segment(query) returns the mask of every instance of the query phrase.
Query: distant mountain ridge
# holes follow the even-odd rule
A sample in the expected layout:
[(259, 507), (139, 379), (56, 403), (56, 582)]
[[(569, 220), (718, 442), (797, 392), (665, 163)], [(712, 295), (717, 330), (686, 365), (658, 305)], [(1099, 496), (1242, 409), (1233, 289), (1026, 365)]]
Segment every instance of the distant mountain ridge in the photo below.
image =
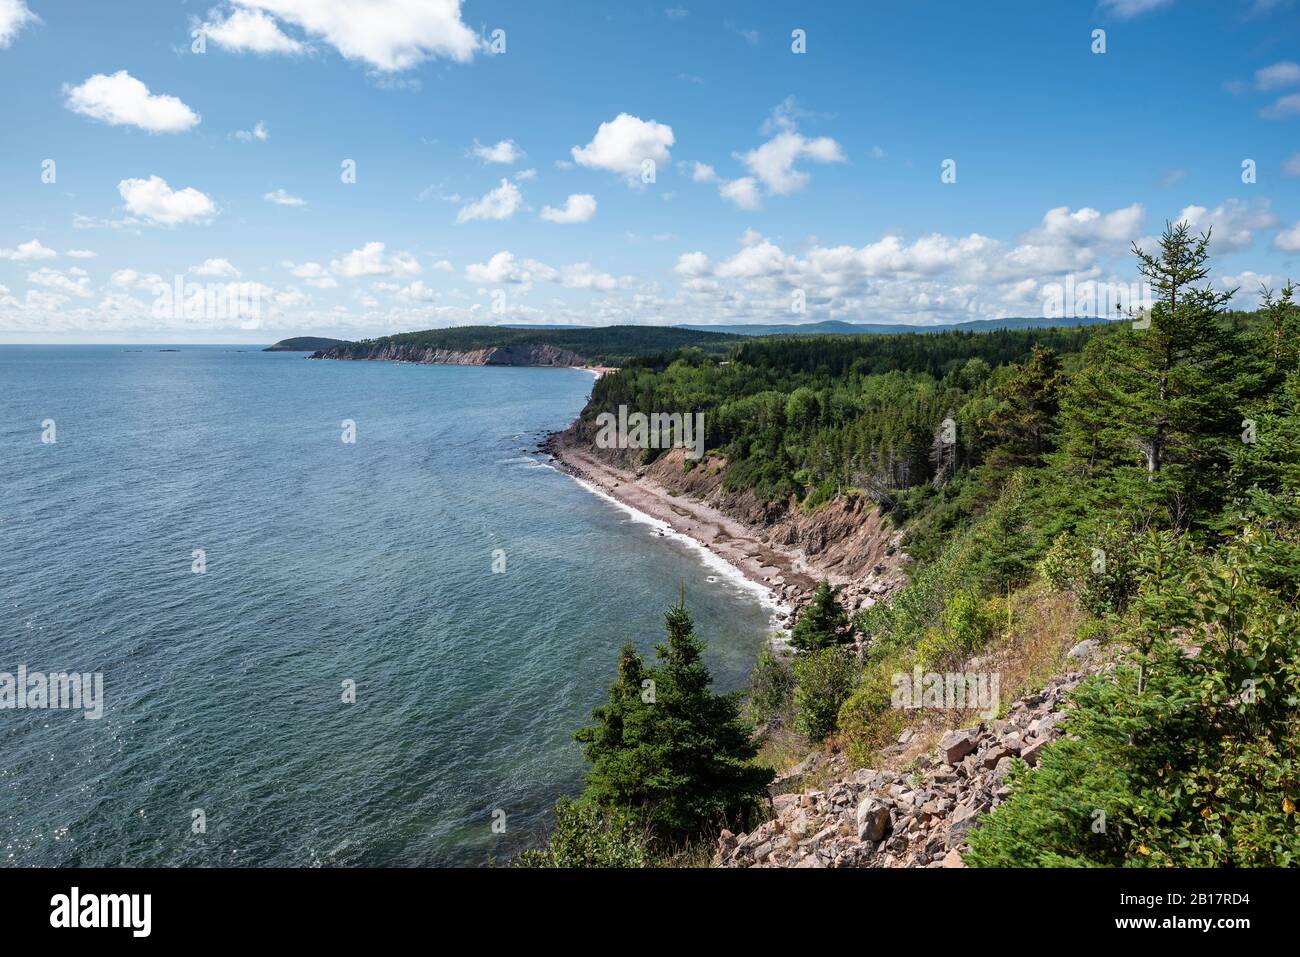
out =
[(686, 324), (676, 327), (700, 331), (722, 331), (743, 336), (789, 335), (899, 334), (953, 331), (986, 332), (1007, 329), (1043, 329), (1055, 327), (1069, 327), (1103, 324), (1110, 320), (1099, 317), (1072, 317), (1055, 319), (1043, 317), (1008, 317), (999, 319), (972, 320), (967, 322), (930, 325), (870, 323), (858, 323), (836, 320), (811, 323), (769, 324), (732, 324), (726, 325)]

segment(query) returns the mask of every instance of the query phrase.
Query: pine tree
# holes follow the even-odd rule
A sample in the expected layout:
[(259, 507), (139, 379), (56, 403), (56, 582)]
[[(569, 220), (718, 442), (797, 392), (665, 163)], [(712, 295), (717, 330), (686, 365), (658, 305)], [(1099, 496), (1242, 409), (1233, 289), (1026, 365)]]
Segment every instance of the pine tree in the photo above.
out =
[(1050, 447), (1050, 433), (1059, 410), (1059, 392), (1062, 382), (1059, 357), (1055, 351), (1035, 344), (1030, 360), (1016, 369), (995, 392), (1002, 403), (990, 413), (983, 424), (996, 446), (987, 458), (992, 466), (1009, 468), (1037, 466)]
[(1174, 525), (1182, 524), (1198, 501), (1213, 497), (1216, 476), (1238, 436), (1242, 401), (1256, 385), (1256, 374), (1244, 352), (1242, 342), (1223, 320), (1224, 308), (1236, 290), (1221, 292), (1200, 283), (1208, 277), (1209, 233), (1193, 238), (1186, 223), (1166, 226), (1158, 256), (1134, 247), (1140, 271), (1152, 285), (1156, 297), (1147, 326), (1115, 329), (1096, 337), (1085, 351), (1085, 364), (1063, 398), (1062, 444), (1075, 469), (1090, 474), (1101, 472), (1140, 474), (1149, 488), (1145, 490), (1128, 481), (1117, 494), (1131, 505), (1143, 498), (1162, 505)]
[(827, 580), (821, 580), (812, 597), (803, 609), (792, 631), (791, 645), (800, 651), (809, 652), (848, 642), (851, 638), (848, 615), (838, 601), (839, 589), (830, 585)]
[(757, 752), (751, 728), (740, 716), (740, 694), (715, 695), (710, 692), (711, 676), (702, 659), (703, 645), (683, 604), (676, 605), (665, 615), (666, 641), (656, 649), (659, 667), (646, 668), (632, 650), (624, 648), (618, 677), (610, 691), (610, 703), (593, 711), (594, 724), (576, 734), (592, 764), (583, 798), (606, 810), (631, 812), (666, 846), (673, 846), (725, 824), (741, 827), (764, 799), (774, 772), (751, 763)]

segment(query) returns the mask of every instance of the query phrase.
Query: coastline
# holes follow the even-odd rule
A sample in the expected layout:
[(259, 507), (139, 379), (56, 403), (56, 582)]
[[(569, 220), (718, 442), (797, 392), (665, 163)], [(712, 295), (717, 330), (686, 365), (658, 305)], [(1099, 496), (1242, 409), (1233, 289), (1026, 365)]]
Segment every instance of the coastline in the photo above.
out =
[(653, 527), (696, 548), (708, 564), (757, 591), (765, 605), (773, 608), (776, 626), (788, 631), (796, 608), (812, 593), (822, 573), (808, 565), (801, 554), (772, 545), (756, 530), (695, 499), (674, 494), (654, 481), (604, 462), (573, 442), (571, 428), (551, 434), (538, 449), (550, 456), (554, 464), (589, 491), (622, 508)]

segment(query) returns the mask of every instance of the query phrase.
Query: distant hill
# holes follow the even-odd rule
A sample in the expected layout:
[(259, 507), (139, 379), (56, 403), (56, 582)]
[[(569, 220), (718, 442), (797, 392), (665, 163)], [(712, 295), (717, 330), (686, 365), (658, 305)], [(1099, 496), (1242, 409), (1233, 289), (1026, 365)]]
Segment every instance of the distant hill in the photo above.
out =
[(342, 344), (345, 340), (322, 337), (303, 336), (284, 339), (262, 350), (269, 352), (312, 352)]
[[(515, 357), (541, 354), (528, 349), (546, 348), (565, 355), (565, 360), (546, 364), (569, 364), (570, 358), (594, 365), (619, 366), (632, 358), (656, 355), (687, 347), (698, 347), (712, 354), (724, 354), (743, 337), (718, 331), (659, 326), (618, 326), (562, 328), (525, 328), (502, 326), (464, 326), (407, 333), (356, 342), (337, 342), (316, 350), (325, 353), (321, 358), (352, 358), (405, 357), (421, 354), (440, 357), (423, 361), (459, 361), (448, 357), (451, 353), (465, 356), (493, 352), (501, 357), (475, 355), (471, 364), (498, 364), (506, 355)], [(528, 364), (511, 358), (507, 364)]]
[(817, 335), (930, 333), (955, 330), (974, 332), (984, 332), (1007, 329), (1039, 329), (1100, 324), (1109, 321), (1103, 318), (1071, 318), (1053, 319), (1038, 317), (1009, 317), (1000, 319), (976, 320), (961, 323), (930, 325), (859, 323), (833, 320), (814, 323), (792, 324), (683, 325), (678, 328), (702, 331), (722, 331), (743, 336), (796, 335), (802, 336)]

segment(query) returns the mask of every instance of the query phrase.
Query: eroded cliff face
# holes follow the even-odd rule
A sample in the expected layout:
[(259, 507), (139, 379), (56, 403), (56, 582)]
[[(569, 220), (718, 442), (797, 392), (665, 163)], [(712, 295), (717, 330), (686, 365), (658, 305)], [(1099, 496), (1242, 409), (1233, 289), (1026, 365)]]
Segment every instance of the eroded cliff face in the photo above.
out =
[[(890, 596), (905, 584), (908, 558), (901, 547), (902, 532), (891, 524), (877, 504), (861, 496), (838, 496), (815, 510), (805, 511), (788, 501), (761, 502), (752, 491), (730, 492), (724, 486), (726, 460), (712, 454), (690, 469), (682, 449), (668, 451), (646, 467), (639, 464), (639, 450), (609, 450), (596, 447), (594, 427), (579, 422), (567, 431), (586, 451), (635, 476), (647, 476), (676, 495), (684, 495), (708, 505), (754, 529), (763, 540), (798, 555), (819, 575), (842, 587), (840, 600), (851, 613)], [(807, 597), (792, 585), (783, 596), (797, 603)]]
[(573, 352), (548, 345), (512, 345), (465, 351), (457, 351), (407, 344), (389, 344), (371, 347), (339, 346), (316, 351), (310, 358), (317, 359), (396, 361), (429, 364), (567, 367), (588, 365), (587, 359)]

